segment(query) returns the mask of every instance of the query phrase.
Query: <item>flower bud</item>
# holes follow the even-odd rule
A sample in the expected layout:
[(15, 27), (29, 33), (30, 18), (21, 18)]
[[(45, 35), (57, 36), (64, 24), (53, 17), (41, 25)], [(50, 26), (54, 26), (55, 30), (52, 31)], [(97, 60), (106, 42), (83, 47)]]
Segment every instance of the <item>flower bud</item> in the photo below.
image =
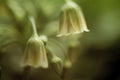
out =
[(48, 62), (45, 48), (43, 41), (41, 40), (40, 39), (38, 36), (34, 35), (28, 40), (25, 50), (24, 55), (24, 66), (31, 66), (36, 68), (40, 67), (44, 68), (48, 68)]
[(78, 5), (72, 1), (67, 1), (65, 5), (63, 7), (60, 14), (59, 27), (58, 36), (57, 34), (58, 37), (63, 36), (65, 36), (73, 34), (81, 33), (85, 31), (88, 32), (89, 30), (87, 28), (83, 13), (82, 12), (82, 11)]
[(71, 68), (72, 66), (72, 62), (70, 60), (66, 60), (64, 64), (64, 67), (67, 68)]
[(54, 64), (53, 63), (54, 69), (55, 70), (57, 74), (61, 74), (61, 73), (63, 69), (63, 63), (61, 59), (59, 57), (55, 56), (52, 58), (52, 61)]

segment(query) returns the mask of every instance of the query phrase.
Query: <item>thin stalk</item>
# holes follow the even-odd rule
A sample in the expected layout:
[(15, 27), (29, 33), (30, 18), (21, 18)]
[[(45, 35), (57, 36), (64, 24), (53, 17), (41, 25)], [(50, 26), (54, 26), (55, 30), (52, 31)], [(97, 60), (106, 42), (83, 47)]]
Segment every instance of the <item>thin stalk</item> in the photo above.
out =
[(66, 76), (67, 70), (66, 68), (63, 68), (63, 71), (61, 75), (61, 80), (65, 80)]
[(34, 35), (38, 36), (36, 27), (35, 20), (33, 16), (30, 16), (29, 19), (32, 25), (33, 33)]
[(24, 70), (22, 80), (29, 80), (30, 78), (31, 71), (31, 67), (25, 67)]

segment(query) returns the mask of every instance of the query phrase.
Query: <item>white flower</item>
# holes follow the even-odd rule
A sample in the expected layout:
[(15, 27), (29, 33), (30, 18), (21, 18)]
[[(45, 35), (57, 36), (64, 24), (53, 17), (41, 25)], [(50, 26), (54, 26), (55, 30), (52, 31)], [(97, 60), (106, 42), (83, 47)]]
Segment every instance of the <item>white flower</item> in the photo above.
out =
[(43, 41), (42, 40), (41, 41), (39, 37), (34, 35), (35, 36), (33, 36), (28, 40), (24, 53), (24, 66), (31, 66), (36, 68), (40, 67), (44, 68), (48, 68), (48, 62), (45, 48)]
[(40, 67), (44, 68), (48, 68), (48, 61), (46, 53), (46, 51), (44, 43), (43, 38), (39, 37), (37, 33), (35, 22), (34, 18), (33, 17), (29, 17), (30, 21), (31, 21), (33, 30), (33, 34), (28, 41), (26, 47), (25, 48), (23, 62), (23, 66), (30, 66), (36, 68)]
[(77, 4), (72, 1), (67, 1), (67, 2), (63, 7), (60, 14), (59, 27), (58, 36), (57, 34), (58, 37), (63, 36), (67, 36), (68, 35), (80, 33), (84, 32), (88, 32), (89, 30), (88, 31), (84, 16), (81, 9)]

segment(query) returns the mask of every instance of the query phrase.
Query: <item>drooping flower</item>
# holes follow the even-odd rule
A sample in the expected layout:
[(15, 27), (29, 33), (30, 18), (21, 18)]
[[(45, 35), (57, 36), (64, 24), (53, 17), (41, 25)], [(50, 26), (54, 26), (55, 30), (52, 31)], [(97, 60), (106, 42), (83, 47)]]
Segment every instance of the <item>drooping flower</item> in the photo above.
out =
[(26, 45), (24, 53), (23, 66), (30, 66), (36, 68), (40, 67), (44, 68), (48, 68), (48, 62), (46, 52), (44, 43), (38, 35), (35, 27), (35, 23), (33, 18), (31, 17), (30, 16), (30, 20), (33, 26), (33, 31), (34, 31), (32, 36), (30, 37)]
[(26, 46), (24, 54), (25, 54), (24, 57), (24, 65), (27, 66), (32, 66), (36, 68), (39, 67), (48, 68), (48, 64), (46, 52), (44, 44), (42, 40), (40, 40), (38, 36), (33, 35), (28, 41), (27, 45)]
[(55, 55), (53, 55), (52, 60), (52, 62), (55, 64), (53, 65), (55, 72), (56, 70), (57, 74), (61, 74), (61, 73), (63, 69), (63, 61), (60, 59), (62, 58), (60, 58)]
[(88, 31), (84, 16), (81, 9), (77, 4), (70, 0), (71, 1), (67, 1), (65, 5), (63, 7), (60, 14), (59, 27), (58, 36), (57, 34), (58, 37), (63, 36), (67, 36), (68, 35), (80, 33), (84, 32), (88, 32), (89, 30)]

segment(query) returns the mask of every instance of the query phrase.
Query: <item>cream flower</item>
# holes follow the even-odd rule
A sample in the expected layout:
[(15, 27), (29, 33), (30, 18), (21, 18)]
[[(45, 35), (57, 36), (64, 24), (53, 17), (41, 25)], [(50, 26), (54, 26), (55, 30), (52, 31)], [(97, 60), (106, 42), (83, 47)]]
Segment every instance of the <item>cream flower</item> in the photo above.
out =
[(44, 41), (41, 39), (42, 38), (38, 36), (36, 29), (35, 22), (33, 17), (30, 17), (30, 20), (33, 26), (33, 32), (34, 30), (33, 34), (28, 41), (25, 48), (23, 62), (23, 66), (30, 66), (36, 68), (40, 67), (44, 68), (48, 68), (48, 62), (45, 48)]
[(38, 36), (33, 35), (30, 39), (29, 39), (24, 52), (24, 66), (31, 66), (36, 68), (40, 67), (44, 68), (48, 68), (48, 64), (46, 52), (44, 44), (42, 40), (40, 40)]
[(59, 27), (58, 36), (57, 34), (58, 37), (63, 36), (67, 36), (68, 35), (80, 33), (84, 32), (88, 32), (89, 30), (88, 31), (84, 16), (81, 9), (77, 4), (72, 1), (67, 1), (67, 2), (63, 7), (60, 14)]

